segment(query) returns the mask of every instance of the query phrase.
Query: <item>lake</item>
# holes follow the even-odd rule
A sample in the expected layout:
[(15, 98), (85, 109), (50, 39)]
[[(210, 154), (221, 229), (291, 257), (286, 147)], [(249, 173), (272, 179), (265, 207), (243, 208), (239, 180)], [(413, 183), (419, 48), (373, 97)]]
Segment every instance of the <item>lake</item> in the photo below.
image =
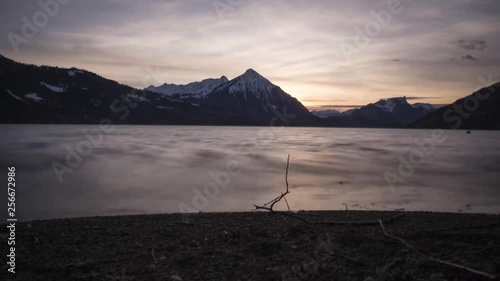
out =
[[(7, 179), (7, 165), (16, 167), (16, 209), (18, 218), (25, 220), (103, 215), (141, 214), (179, 212), (251, 211), (254, 204), (261, 204), (270, 200), (285, 190), (285, 171), (287, 155), (291, 154), (288, 179), (291, 193), (287, 197), (291, 210), (342, 210), (347, 205), (350, 210), (411, 210), (500, 213), (500, 132), (486, 131), (473, 131), (471, 135), (461, 131), (325, 128), (159, 126), (115, 126), (107, 129), (94, 125), (0, 125), (2, 133), (1, 144), (1, 158)], [(281, 203), (275, 207), (285, 211), (286, 205)]]

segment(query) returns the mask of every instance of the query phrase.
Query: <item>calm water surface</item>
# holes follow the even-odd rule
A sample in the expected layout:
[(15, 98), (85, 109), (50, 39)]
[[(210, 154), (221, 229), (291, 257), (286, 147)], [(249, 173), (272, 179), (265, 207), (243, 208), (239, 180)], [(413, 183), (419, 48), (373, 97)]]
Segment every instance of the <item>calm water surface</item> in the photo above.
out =
[[(16, 166), (17, 216), (24, 220), (85, 216), (175, 212), (184, 210), (197, 211), (249, 211), (253, 205), (268, 201), (284, 190), (284, 178), (287, 154), (291, 155), (289, 174), (291, 193), (287, 198), (291, 208), (297, 210), (319, 209), (336, 210), (346, 208), (341, 204), (347, 204), (350, 209), (367, 210), (418, 210), (500, 213), (500, 132), (475, 131), (469, 136), (463, 131), (445, 131), (445, 140), (416, 167), (413, 174), (391, 188), (385, 177), (387, 171), (397, 172), (401, 157), (407, 160), (410, 153), (418, 149), (416, 142), (431, 138), (432, 130), (395, 130), (373, 129), (233, 127), (131, 126), (117, 126), (113, 132), (102, 133), (97, 126), (53, 125), (0, 125), (2, 133), (1, 146), (2, 166)], [(101, 142), (90, 146), (84, 131), (96, 138), (101, 135)], [(68, 156), (68, 151), (80, 151), (79, 160)], [(53, 168), (55, 162), (62, 176), (60, 181)]]

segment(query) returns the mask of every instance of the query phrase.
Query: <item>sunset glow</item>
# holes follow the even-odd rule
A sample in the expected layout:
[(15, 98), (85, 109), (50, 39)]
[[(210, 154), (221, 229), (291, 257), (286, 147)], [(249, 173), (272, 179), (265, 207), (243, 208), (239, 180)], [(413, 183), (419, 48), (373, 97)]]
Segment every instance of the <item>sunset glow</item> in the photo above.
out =
[[(17, 53), (8, 36), (3, 37), (0, 46), (0, 53), (16, 61), (64, 67), (83, 68), (119, 82), (139, 88), (166, 83), (182, 84), (207, 78), (225, 75), (230, 79), (242, 74), (247, 68), (253, 68), (302, 102), (310, 109), (325, 108), (347, 109), (389, 97), (406, 96), (417, 102), (425, 102), (438, 105), (452, 102), (477, 88), (480, 76), (498, 80), (500, 53), (500, 42), (496, 28), (500, 23), (500, 4), (496, 1), (442, 1), (438, 4), (432, 1), (312, 1), (301, 0), (282, 1), (123, 1), (110, 0), (106, 1), (72, 1), (60, 7), (60, 11), (27, 43), (19, 44)], [(0, 18), (2, 33), (23, 34), (24, 17), (30, 21), (41, 8), (37, 1), (9, 1), (2, 4), (7, 12)], [(148, 69), (156, 71), (156, 81), (143, 81)]]

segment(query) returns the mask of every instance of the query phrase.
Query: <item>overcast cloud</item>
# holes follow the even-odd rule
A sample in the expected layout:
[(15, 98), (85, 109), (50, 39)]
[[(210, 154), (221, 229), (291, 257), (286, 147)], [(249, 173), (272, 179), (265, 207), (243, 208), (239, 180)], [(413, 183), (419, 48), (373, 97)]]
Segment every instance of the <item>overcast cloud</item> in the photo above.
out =
[[(494, 81), (500, 81), (500, 1), (486, 0), (450, 0), (436, 1), (380, 0), (335, 1), (329, 0), (246, 0), (181, 0), (152, 1), (138, 0), (73, 0), (59, 7), (59, 12), (26, 43), (19, 45), (16, 54), (7, 34), (12, 33), (22, 36), (23, 16), (32, 22), (34, 14), (41, 10), (38, 1), (5, 0), (0, 2), (0, 53), (16, 61), (65, 67), (76, 67), (86, 69), (122, 83), (141, 88), (145, 86), (143, 80), (147, 67), (159, 68), (163, 83), (185, 83), (210, 77), (226, 76), (232, 79), (251, 67), (312, 108), (319, 108), (326, 105), (341, 106), (364, 104), (383, 98), (398, 96), (409, 96), (416, 101), (437, 104), (445, 104), (471, 93), (479, 84), (479, 76), (487, 77), (491, 74)], [(390, 16), (390, 22), (379, 29), (362, 48), (357, 48), (354, 39), (374, 17), (372, 12)], [(346, 49), (352, 51), (353, 45), (355, 52), (346, 57)]]

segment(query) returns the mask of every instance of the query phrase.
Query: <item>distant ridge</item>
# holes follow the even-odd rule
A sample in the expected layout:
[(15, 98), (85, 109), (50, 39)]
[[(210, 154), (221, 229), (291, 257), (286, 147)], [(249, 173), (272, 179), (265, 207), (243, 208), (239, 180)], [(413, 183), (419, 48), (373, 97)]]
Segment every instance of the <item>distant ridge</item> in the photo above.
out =
[(173, 97), (183, 98), (192, 97), (204, 97), (208, 94), (214, 89), (224, 83), (230, 81), (223, 75), (220, 79), (212, 78), (206, 79), (199, 82), (193, 82), (185, 85), (169, 84), (164, 84), (158, 87), (150, 86), (144, 90), (146, 90), (157, 93)]
[[(391, 128), (397, 128), (404, 127), (410, 123), (421, 118), (436, 109), (431, 104), (425, 104), (421, 103), (412, 105), (408, 103), (406, 97), (397, 97), (395, 98), (383, 99), (359, 108), (350, 110), (345, 112), (324, 117), (325, 122), (329, 125), (333, 126), (352, 127), (368, 127)], [(316, 115), (325, 113), (319, 112), (321, 113), (315, 112)]]
[(30, 65), (15, 62), (1, 55), (0, 60), (0, 109), (0, 123), (49, 123), (72, 124), (98, 124), (104, 119), (110, 119), (117, 124), (239, 125), (259, 125), (268, 126), (277, 115), (294, 116), (283, 125), (318, 125), (314, 116), (296, 99), (292, 97), (253, 70), (249, 70), (237, 78), (229, 80), (224, 75), (217, 79), (208, 79), (183, 85), (165, 84), (159, 87), (149, 87), (144, 90), (135, 89), (81, 69)]
[[(452, 104), (436, 110), (432, 105), (423, 103), (409, 104), (405, 97), (400, 97), (380, 100), (359, 108), (340, 113), (335, 111), (316, 111), (312, 113), (300, 102), (253, 69), (249, 69), (239, 76), (231, 80), (224, 76), (206, 79), (184, 85), (166, 84), (157, 87), (151, 86), (141, 91), (82, 69), (41, 66), (19, 63), (0, 55), (0, 123), (29, 123), (98, 124), (104, 119), (109, 119), (118, 124), (238, 125), (267, 126), (274, 123), (279, 116), (281, 125), (296, 126), (350, 127), (403, 128), (409, 125), (410, 128), (452, 128), (457, 124), (457, 128), (478, 129), (500, 129), (499, 117), (498, 83), (477, 92), (480, 94), (490, 90), (490, 96), (486, 102), (482, 102), (475, 111), (458, 123), (454, 108), (464, 102), (464, 98)], [(449, 110), (453, 111), (444, 118), (443, 114)]]

